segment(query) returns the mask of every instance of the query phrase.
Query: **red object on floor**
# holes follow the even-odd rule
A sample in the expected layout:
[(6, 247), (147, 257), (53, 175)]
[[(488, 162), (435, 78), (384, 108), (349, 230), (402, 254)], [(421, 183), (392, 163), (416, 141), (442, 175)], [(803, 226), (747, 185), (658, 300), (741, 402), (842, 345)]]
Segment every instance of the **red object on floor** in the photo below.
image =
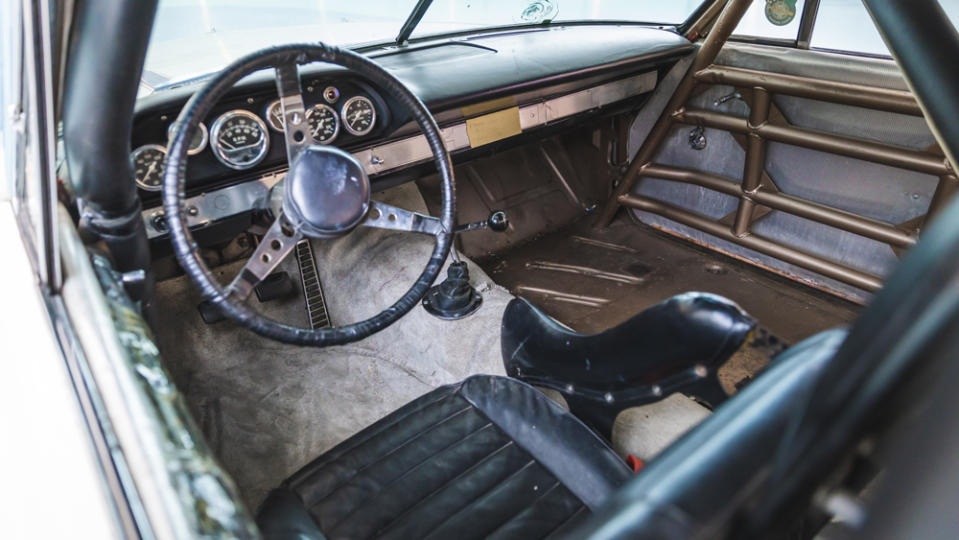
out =
[(626, 456), (626, 463), (632, 470), (634, 474), (636, 474), (641, 471), (644, 466), (644, 462), (631, 454)]

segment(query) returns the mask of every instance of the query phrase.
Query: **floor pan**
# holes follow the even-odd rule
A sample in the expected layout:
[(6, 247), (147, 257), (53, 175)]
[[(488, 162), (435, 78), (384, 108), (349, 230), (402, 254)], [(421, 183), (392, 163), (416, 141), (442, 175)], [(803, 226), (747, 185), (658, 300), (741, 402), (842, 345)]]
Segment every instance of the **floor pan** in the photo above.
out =
[[(577, 331), (591, 333), (602, 331), (627, 319), (644, 309), (674, 295), (689, 291), (700, 291), (718, 294), (735, 301), (769, 330), (788, 343), (795, 343), (821, 330), (847, 324), (855, 318), (859, 306), (714, 252), (674, 238), (653, 229), (632, 222), (624, 215), (606, 229), (592, 228), (590, 215), (564, 229), (544, 235), (523, 245), (478, 261), (494, 280), (514, 294), (528, 299), (560, 322)], [(765, 362), (763, 358), (743, 353), (719, 374), (728, 392), (745, 378), (753, 376)]]

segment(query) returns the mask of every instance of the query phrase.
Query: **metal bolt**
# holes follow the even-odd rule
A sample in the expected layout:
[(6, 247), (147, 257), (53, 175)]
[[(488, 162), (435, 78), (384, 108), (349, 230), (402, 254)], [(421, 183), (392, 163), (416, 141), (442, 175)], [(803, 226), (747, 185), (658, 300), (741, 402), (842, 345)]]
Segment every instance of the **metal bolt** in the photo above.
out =
[(662, 395), (662, 390), (660, 386), (658, 385), (653, 385), (652, 390), (653, 395), (657, 396), (657, 397)]
[(187, 214), (190, 216), (197, 216), (199, 212), (196, 206), (192, 206), (187, 207)]
[(371, 156), (370, 161), (371, 164), (375, 165), (379, 165), (384, 163), (383, 159), (377, 156)]
[(867, 514), (863, 501), (851, 493), (843, 490), (835, 490), (830, 492), (816, 494), (814, 500), (820, 508), (840, 521), (848, 524), (854, 528), (861, 528), (865, 522)]
[(574, 391), (574, 386), (571, 384), (567, 384), (565, 388), (566, 392), (569, 393), (573, 393)]
[(146, 276), (144, 269), (138, 269), (127, 272), (121, 274), (121, 281), (126, 285), (133, 285), (141, 283), (145, 280)]
[(706, 367), (705, 366), (701, 364), (697, 364), (694, 368), (694, 372), (698, 377), (703, 378), (707, 376), (708, 375), (708, 371)]
[(706, 272), (717, 275), (723, 275), (727, 273), (727, 269), (723, 266), (719, 264), (715, 263), (707, 263), (704, 268)]
[(610, 404), (614, 402), (614, 397), (611, 393), (607, 392), (604, 396), (604, 401), (605, 399), (606, 403)]
[(246, 101), (249, 104), (253, 104), (255, 102), (254, 98), (250, 97), (248, 97)]
[(741, 94), (737, 91), (721, 97), (714, 101), (714, 106), (718, 107), (723, 104), (734, 99), (742, 100)]

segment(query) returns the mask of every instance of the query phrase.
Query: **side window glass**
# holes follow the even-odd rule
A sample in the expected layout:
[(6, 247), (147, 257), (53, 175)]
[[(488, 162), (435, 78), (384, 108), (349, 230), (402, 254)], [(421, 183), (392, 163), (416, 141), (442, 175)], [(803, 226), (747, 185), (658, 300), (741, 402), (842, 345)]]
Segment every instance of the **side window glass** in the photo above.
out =
[[(784, 40), (795, 41), (797, 38), (805, 2), (804, 0), (754, 0), (733, 33), (734, 37), (747, 38), (755, 38), (761, 40)], [(849, 0), (857, 2), (860, 0)]]
[[(858, 0), (821, 0), (810, 42), (810, 48), (834, 51), (849, 52), (872, 55), (889, 56), (890, 54), (862, 1)], [(959, 0), (940, 0), (941, 6), (954, 24), (959, 20)]]
[[(35, 3), (8, 1), (0, 3), (0, 57), (0, 159), (0, 198), (8, 199), (12, 204), (21, 231), (40, 279), (54, 285), (58, 275), (58, 266), (52, 230), (53, 200), (52, 172), (49, 163), (52, 143), (51, 139), (52, 123), (46, 113), (51, 110), (49, 80), (48, 52), (45, 48), (48, 43), (49, 17)], [(38, 70), (43, 70), (44, 78), (37, 77)], [(45, 86), (38, 88), (38, 78)]]
[(15, 182), (22, 167), (20, 157), (23, 129), (21, 99), (21, 79), (18, 75), (21, 71), (21, 38), (19, 20), (19, 2), (1, 2), (0, 7), (0, 27), (5, 29), (0, 35), (0, 180), (0, 200), (12, 199), (17, 187)]

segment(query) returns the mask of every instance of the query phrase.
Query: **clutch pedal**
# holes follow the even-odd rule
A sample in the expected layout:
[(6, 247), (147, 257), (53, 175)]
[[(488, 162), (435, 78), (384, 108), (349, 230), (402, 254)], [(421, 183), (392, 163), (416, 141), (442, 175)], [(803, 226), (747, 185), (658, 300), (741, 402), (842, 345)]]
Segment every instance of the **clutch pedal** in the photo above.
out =
[(295, 249), (300, 272), (301, 282), (303, 287), (306, 306), (312, 329), (327, 328), (332, 326), (330, 320), (321, 283), (319, 277), (312, 248), (308, 240), (304, 239), (298, 242)]

